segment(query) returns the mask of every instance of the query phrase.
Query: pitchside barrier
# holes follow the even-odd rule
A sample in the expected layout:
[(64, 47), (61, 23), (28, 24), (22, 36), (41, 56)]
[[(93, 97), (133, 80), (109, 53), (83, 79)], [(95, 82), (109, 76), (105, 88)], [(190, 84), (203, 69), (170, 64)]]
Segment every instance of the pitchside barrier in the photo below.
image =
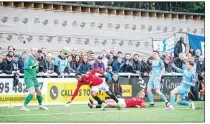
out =
[[(43, 100), (43, 104), (48, 105), (56, 105), (63, 104), (70, 99), (77, 85), (77, 81), (74, 76), (75, 74), (73, 73), (71, 74), (60, 77), (56, 74), (39, 74), (38, 73), (37, 78), (40, 84), (40, 87), (42, 91)], [(13, 87), (13, 83), (14, 77), (13, 75), (0, 74), (0, 106), (6, 106), (10, 105), (17, 106), (22, 105), (26, 96), (27, 96), (28, 92), (24, 83), (24, 80), (23, 75), (20, 76), (19, 83), (16, 87)], [(137, 74), (125, 73), (119, 73), (120, 77), (119, 82), (120, 82), (122, 86), (123, 92), (122, 96), (125, 98), (132, 97), (136, 96), (138, 93), (144, 89), (146, 90), (147, 85), (149, 78), (150, 77), (146, 76), (142, 77)], [(169, 99), (170, 91), (179, 85), (181, 80), (182, 76), (181, 74), (165, 74), (161, 82), (161, 92), (162, 92), (166, 95), (167, 99)], [(87, 103), (91, 93), (90, 87), (87, 85), (81, 87), (78, 94), (73, 103), (74, 104), (82, 104)], [(99, 92), (99, 97), (103, 100), (104, 100), (106, 96), (104, 92)], [(154, 100), (156, 101), (160, 101), (160, 97), (154, 93), (156, 92), (154, 91), (153, 90), (154, 96)], [(30, 104), (33, 105), (37, 105), (37, 101), (35, 96)], [(147, 98), (146, 101), (148, 101)]]

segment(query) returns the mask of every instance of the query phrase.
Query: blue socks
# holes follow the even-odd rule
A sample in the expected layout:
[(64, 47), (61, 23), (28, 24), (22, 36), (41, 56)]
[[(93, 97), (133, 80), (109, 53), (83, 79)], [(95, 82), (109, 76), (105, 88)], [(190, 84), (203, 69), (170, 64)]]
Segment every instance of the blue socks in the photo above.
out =
[(190, 106), (190, 105), (189, 101), (183, 100), (178, 103), (179, 105)]
[(154, 103), (153, 96), (152, 92), (149, 92), (148, 94), (148, 98), (151, 104), (152, 103), (153, 104)]
[(170, 94), (170, 103), (173, 107), (174, 106), (175, 100), (175, 95), (174, 94)]
[(164, 94), (162, 93), (161, 92), (160, 97), (164, 102), (167, 102), (167, 100)]

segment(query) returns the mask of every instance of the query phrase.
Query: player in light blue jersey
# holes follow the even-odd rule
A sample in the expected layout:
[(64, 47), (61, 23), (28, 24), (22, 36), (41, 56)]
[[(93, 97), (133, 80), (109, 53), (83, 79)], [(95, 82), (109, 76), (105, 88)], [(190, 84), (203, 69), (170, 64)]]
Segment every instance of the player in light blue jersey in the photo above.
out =
[(167, 106), (168, 104), (168, 102), (164, 94), (160, 92), (160, 83), (162, 78), (162, 74), (163, 75), (165, 71), (165, 67), (163, 62), (160, 58), (159, 53), (158, 51), (153, 51), (153, 56), (154, 60), (152, 62), (152, 75), (151, 73), (150, 77), (147, 87), (148, 98), (150, 102), (150, 107), (154, 107), (155, 106), (154, 103), (152, 91), (152, 89), (155, 89), (157, 94), (161, 96), (160, 97), (166, 104)]
[(195, 108), (194, 102), (190, 102), (185, 100), (185, 98), (188, 94), (190, 91), (191, 86), (193, 86), (194, 88), (196, 81), (196, 76), (194, 68), (193, 70), (194, 62), (190, 60), (186, 63), (186, 69), (184, 69), (184, 70), (177, 67), (173, 64), (172, 63), (172, 67), (180, 73), (183, 73), (183, 76), (182, 81), (180, 85), (180, 86), (177, 87), (171, 91), (170, 96), (170, 104), (168, 108), (171, 110), (175, 109), (174, 108), (173, 105), (174, 107), (175, 99), (175, 95), (179, 95), (176, 102), (180, 105), (188, 106), (194, 110)]

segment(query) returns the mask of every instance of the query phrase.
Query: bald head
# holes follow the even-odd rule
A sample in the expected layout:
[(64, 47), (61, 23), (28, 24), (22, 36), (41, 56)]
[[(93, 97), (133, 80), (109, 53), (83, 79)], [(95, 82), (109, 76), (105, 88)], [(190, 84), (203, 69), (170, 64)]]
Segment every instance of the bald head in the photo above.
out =
[(31, 50), (30, 50), (32, 55), (35, 57), (38, 55), (38, 51), (37, 53), (38, 49), (36, 48), (31, 48)]

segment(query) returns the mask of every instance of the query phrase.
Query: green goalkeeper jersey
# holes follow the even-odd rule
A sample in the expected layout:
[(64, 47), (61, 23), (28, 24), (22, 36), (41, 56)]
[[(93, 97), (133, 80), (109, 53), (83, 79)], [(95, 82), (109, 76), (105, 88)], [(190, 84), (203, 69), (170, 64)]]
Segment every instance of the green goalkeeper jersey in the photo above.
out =
[(36, 77), (38, 70), (38, 66), (37, 66), (34, 68), (31, 67), (35, 66), (36, 62), (37, 64), (37, 59), (31, 55), (29, 55), (25, 58), (24, 63), (24, 78), (36, 78)]

